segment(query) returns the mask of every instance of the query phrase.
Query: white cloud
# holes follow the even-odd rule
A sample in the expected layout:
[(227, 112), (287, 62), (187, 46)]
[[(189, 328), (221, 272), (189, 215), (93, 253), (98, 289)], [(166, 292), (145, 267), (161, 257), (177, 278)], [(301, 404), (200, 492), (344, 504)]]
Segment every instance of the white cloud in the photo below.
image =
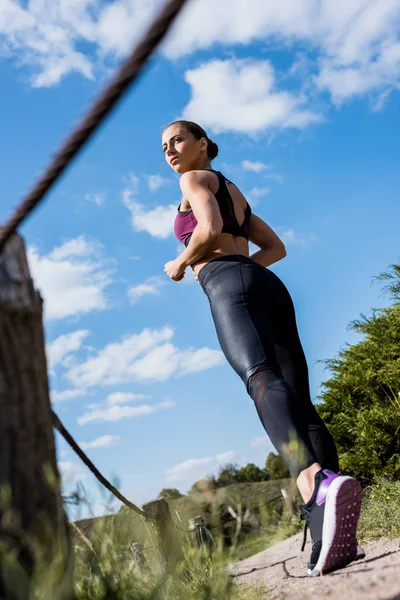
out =
[[(316, 84), (330, 92), (337, 103), (356, 95), (375, 91), (380, 95), (383, 91), (398, 87), (400, 64), (398, 57), (400, 6), (398, 0), (285, 0), (230, 0), (228, 11), (226, 3), (213, 0), (191, 0), (162, 45), (162, 52), (173, 61), (201, 49), (242, 47), (257, 42), (285, 49), (297, 43), (306, 48), (313, 71), (317, 74)], [(0, 50), (3, 55), (17, 57), (18, 63), (35, 69), (31, 81), (36, 86), (54, 85), (69, 73), (76, 72), (89, 79), (94, 77), (96, 70), (103, 62), (124, 55), (138, 39), (157, 10), (164, 4), (163, 0), (47, 0), (2, 0), (0, 7)], [(354, 74), (355, 84), (348, 83), (350, 74)], [(310, 121), (310, 116), (303, 115), (303, 124)]]
[(258, 173), (266, 169), (270, 169), (270, 165), (269, 165), (265, 163), (255, 161), (243, 160), (241, 164), (242, 164), (242, 168), (247, 171), (250, 171)]
[(101, 206), (104, 202), (106, 196), (102, 193), (89, 193), (84, 196), (85, 200), (88, 202), (96, 204), (97, 206)]
[(105, 435), (95, 439), (91, 442), (79, 442), (79, 446), (84, 450), (102, 447), (108, 447), (116, 443), (120, 438), (117, 436), (109, 435)]
[(227, 452), (219, 454), (216, 456), (216, 460), (219, 464), (223, 465), (228, 463), (232, 463), (238, 456), (237, 452), (233, 451), (227, 451)]
[(273, 66), (270, 61), (229, 59), (231, 60), (213, 60), (185, 73), (185, 79), (191, 87), (191, 98), (183, 113), (183, 117), (190, 120), (196, 120), (218, 133), (226, 131), (245, 133), (255, 133), (277, 127), (292, 127), (301, 128), (321, 120), (320, 116), (305, 108), (306, 98), (301, 94), (296, 95), (287, 91), (279, 91), (276, 86), (276, 79)]
[(149, 397), (145, 394), (138, 394), (127, 392), (116, 392), (109, 395), (106, 399), (106, 404), (111, 405), (116, 405), (125, 404), (130, 402), (134, 402)]
[(206, 475), (208, 467), (207, 466), (215, 460), (211, 457), (206, 457), (199, 459), (189, 459), (167, 470), (165, 474), (166, 478), (166, 481), (173, 482), (184, 481), (190, 478), (200, 478)]
[(160, 276), (155, 276), (147, 279), (142, 283), (130, 287), (128, 291), (128, 297), (131, 303), (133, 304), (139, 301), (143, 296), (150, 295), (158, 295), (162, 286), (165, 285), (166, 281), (163, 281)]
[(264, 179), (268, 179), (278, 182), (276, 183), (281, 183), (283, 180), (283, 176), (277, 173), (271, 173), (263, 175)]
[(75, 48), (75, 43), (79, 37), (91, 36), (88, 28), (91, 0), (52, 0), (32, 1), (28, 3), (8, 0), (3, 0), (0, 7), (0, 40), (8, 55), (13, 55), (19, 58), (22, 64), (31, 65), (36, 69), (31, 79), (33, 86), (50, 86), (58, 83), (62, 77), (71, 72), (76, 71), (89, 79), (93, 79), (93, 68), (90, 59)]
[(186, 351), (180, 352), (180, 359), (179, 375), (185, 375), (201, 371), (224, 363), (225, 359), (221, 351), (217, 350), (213, 350), (206, 347), (201, 349), (188, 348)]
[(86, 478), (87, 473), (82, 466), (79, 466), (67, 461), (58, 461), (58, 466), (62, 479), (62, 483), (66, 486), (71, 485)]
[(383, 90), (379, 95), (382, 98), (386, 98), (390, 92), (390, 88), (393, 87), (400, 89), (400, 43), (394, 43), (383, 49), (380, 55), (376, 60), (364, 64), (345, 66), (337, 66), (329, 60), (325, 61), (319, 73), (315, 78), (316, 83), (319, 89), (329, 91), (333, 101), (336, 105), (340, 105), (346, 100), (354, 96), (361, 96), (373, 90)]
[(189, 459), (182, 462), (169, 469), (165, 473), (165, 478), (167, 482), (180, 482), (188, 485), (196, 480), (203, 478), (218, 470), (221, 466), (234, 461), (239, 458), (238, 453), (232, 450), (217, 455), (214, 457), (209, 456), (204, 458), (199, 458)]
[(173, 234), (173, 227), (177, 209), (177, 205), (158, 206), (152, 209), (146, 209), (146, 207), (135, 200), (135, 196), (138, 191), (138, 178), (131, 174), (130, 178), (130, 182), (126, 189), (122, 191), (122, 202), (127, 207), (131, 214), (131, 219), (132, 227), (136, 232), (144, 231), (157, 238), (164, 239)]
[(132, 418), (152, 414), (161, 410), (170, 408), (174, 406), (174, 403), (170, 401), (166, 401), (161, 403), (153, 405), (142, 405), (133, 407), (129, 406), (111, 405), (93, 409), (88, 411), (78, 418), (78, 425), (84, 425), (90, 422), (94, 422), (117, 421), (126, 418)]
[(105, 290), (112, 280), (110, 270), (99, 256), (100, 244), (89, 242), (82, 236), (70, 240), (55, 248), (49, 254), (41, 254), (35, 246), (28, 247), (28, 258), (34, 281), (45, 299), (45, 316), (49, 321), (83, 314), (96, 310), (104, 310), (109, 306)]
[(54, 403), (65, 402), (74, 399), (78, 397), (83, 397), (87, 395), (87, 391), (84, 389), (68, 389), (63, 391), (54, 391), (56, 390), (51, 391), (51, 401)]
[(195, 348), (178, 349), (171, 342), (175, 331), (170, 327), (166, 326), (159, 330), (144, 329), (141, 333), (124, 336), (120, 342), (111, 343), (81, 364), (72, 364), (66, 374), (67, 379), (76, 387), (87, 387), (99, 385), (116, 385), (139, 381), (163, 381), (174, 375), (184, 375), (200, 371), (222, 363), (225, 360), (221, 351), (207, 348), (193, 349)]
[[(277, 3), (272, 0), (231, 0), (228, 12), (222, 4), (217, 6), (213, 0), (192, 0), (175, 36), (170, 36), (166, 49), (167, 55), (172, 59), (213, 45), (242, 46), (257, 41), (285, 45), (298, 42), (307, 44), (318, 52), (313, 67), (317, 74), (317, 85), (330, 91), (335, 101), (370, 91), (398, 87), (400, 71), (398, 55), (400, 8), (399, 0), (342, 0), (335, 2), (328, 0), (283, 0)], [(353, 73), (356, 82), (353, 86), (348, 78)], [(339, 73), (343, 69), (351, 68), (348, 73)], [(214, 15), (213, 20), (208, 19), (210, 14)]]
[(288, 229), (279, 233), (279, 237), (281, 238), (285, 245), (290, 246), (298, 246), (306, 249), (309, 248), (312, 243), (316, 241), (317, 237), (313, 234), (300, 234), (296, 232), (292, 229)]
[(148, 0), (144, 3), (139, 0), (116, 0), (102, 3), (98, 16), (96, 31), (97, 42), (102, 51), (114, 55), (121, 56), (127, 53), (139, 39), (146, 27), (154, 17), (155, 13), (163, 4), (163, 0)]
[(89, 79), (94, 79), (92, 66), (88, 58), (82, 54), (69, 49), (68, 53), (63, 56), (50, 55), (38, 58), (37, 61), (43, 71), (31, 77), (32, 86), (38, 88), (47, 87), (51, 87), (59, 83), (64, 76), (74, 71), (80, 72), (84, 76)]
[(258, 202), (259, 204), (259, 199), (270, 193), (270, 188), (266, 187), (261, 188), (257, 187), (253, 187), (246, 195), (246, 196), (248, 200), (253, 206), (257, 206)]
[(89, 334), (89, 330), (78, 330), (67, 334), (63, 334), (48, 344), (47, 344), (46, 349), (47, 361), (51, 371), (57, 364), (65, 364), (66, 361), (71, 354), (77, 351), (81, 348), (83, 342)]
[(148, 186), (151, 192), (154, 192), (167, 183), (168, 183), (168, 179), (165, 178), (158, 174), (154, 174), (156, 175), (148, 175), (147, 178)]
[(271, 443), (269, 437), (265, 435), (266, 436), (260, 436), (256, 437), (251, 440), (250, 445), (252, 447), (258, 447), (267, 445), (271, 445)]

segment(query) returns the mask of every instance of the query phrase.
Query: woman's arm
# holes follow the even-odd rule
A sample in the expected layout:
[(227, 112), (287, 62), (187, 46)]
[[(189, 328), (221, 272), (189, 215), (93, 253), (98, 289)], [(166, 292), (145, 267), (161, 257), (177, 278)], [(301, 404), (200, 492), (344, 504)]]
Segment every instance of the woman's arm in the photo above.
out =
[(276, 262), (282, 259), (286, 256), (286, 250), (283, 242), (271, 228), (259, 217), (253, 213), (250, 218), (249, 231), (249, 240), (259, 247), (261, 249), (249, 257), (262, 266), (267, 267)]
[(180, 185), (184, 196), (189, 202), (197, 221), (197, 225), (193, 232), (187, 247), (180, 255), (177, 260), (182, 266), (187, 267), (199, 260), (211, 251), (214, 247), (215, 243), (222, 231), (223, 223), (218, 204), (209, 186), (211, 180), (209, 171), (189, 171), (182, 175), (180, 181)]

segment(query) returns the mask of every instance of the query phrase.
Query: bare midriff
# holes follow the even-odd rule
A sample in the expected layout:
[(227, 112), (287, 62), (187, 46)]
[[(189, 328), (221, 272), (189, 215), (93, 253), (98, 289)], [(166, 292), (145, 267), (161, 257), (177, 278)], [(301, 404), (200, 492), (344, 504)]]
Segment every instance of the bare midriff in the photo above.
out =
[(222, 233), (218, 238), (215, 250), (205, 256), (196, 263), (191, 266), (196, 276), (197, 276), (202, 267), (212, 260), (225, 255), (239, 254), (249, 257), (249, 247), (248, 242), (244, 237), (236, 236), (226, 233)]
[[(192, 265), (191, 266), (196, 276), (197, 276), (202, 267), (215, 258), (226, 255), (239, 254), (249, 257), (249, 245), (247, 240), (243, 237), (234, 235), (227, 233), (221, 233), (216, 242), (214, 250)], [(231, 195), (235, 213), (238, 223), (243, 223), (245, 217), (246, 199), (240, 191), (234, 184), (227, 182), (227, 186)], [(190, 206), (186, 199), (183, 198), (180, 207), (180, 211), (185, 211), (190, 210)], [(214, 190), (211, 186), (211, 190), (214, 194), (218, 188), (218, 181), (216, 175), (213, 184), (217, 183), (214, 188)]]

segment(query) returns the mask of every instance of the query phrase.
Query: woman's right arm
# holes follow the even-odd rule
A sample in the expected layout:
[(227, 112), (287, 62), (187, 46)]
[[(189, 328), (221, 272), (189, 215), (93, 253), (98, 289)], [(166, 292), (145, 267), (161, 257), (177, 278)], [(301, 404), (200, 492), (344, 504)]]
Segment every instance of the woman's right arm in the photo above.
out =
[(262, 266), (267, 267), (277, 262), (286, 256), (286, 251), (284, 243), (282, 241), (272, 229), (259, 217), (252, 212), (249, 225), (249, 240), (260, 248), (260, 249), (249, 257)]

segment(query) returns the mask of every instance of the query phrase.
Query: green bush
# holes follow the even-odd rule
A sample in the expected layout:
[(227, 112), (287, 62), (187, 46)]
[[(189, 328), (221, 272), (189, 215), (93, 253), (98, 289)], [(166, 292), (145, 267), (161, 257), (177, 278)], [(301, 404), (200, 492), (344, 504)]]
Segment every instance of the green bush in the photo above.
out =
[(363, 336), (360, 342), (342, 349), (336, 358), (325, 361), (332, 374), (331, 378), (323, 384), (324, 390), (321, 396), (322, 402), (316, 407), (333, 435), (338, 448), (342, 471), (351, 473), (365, 484), (372, 483), (377, 477), (400, 478), (400, 284), (400, 265), (393, 265), (388, 272), (376, 278), (390, 283), (383, 289), (390, 294), (394, 304), (388, 308), (373, 310), (370, 317), (363, 315), (351, 324), (351, 328)]

